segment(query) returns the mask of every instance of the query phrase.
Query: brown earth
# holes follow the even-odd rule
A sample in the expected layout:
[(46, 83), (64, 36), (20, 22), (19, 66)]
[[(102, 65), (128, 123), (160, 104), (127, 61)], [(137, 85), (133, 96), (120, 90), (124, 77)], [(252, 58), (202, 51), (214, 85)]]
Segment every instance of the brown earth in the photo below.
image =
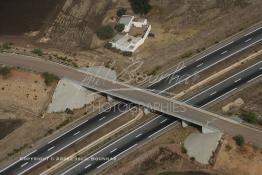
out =
[[(10, 36), (5, 35), (0, 38), (1, 42), (10, 41), (16, 45), (29, 48), (39, 47), (43, 48), (47, 53), (55, 50), (59, 52), (63, 52), (74, 59), (79, 66), (85, 66), (106, 64), (115, 62), (114, 69), (120, 72), (137, 59), (143, 61), (143, 64), (139, 70), (140, 74), (149, 74), (152, 72), (158, 73), (176, 64), (187, 56), (194, 54), (235, 33), (261, 20), (262, 12), (261, 10), (262, 2), (257, 0), (243, 0), (239, 1), (231, 0), (216, 0), (212, 1), (206, 0), (197, 0), (193, 1), (187, 0), (167, 0), (163, 1), (151, 0), (153, 8), (149, 14), (145, 16), (152, 25), (152, 31), (156, 36), (153, 38), (149, 38), (136, 54), (134, 58), (128, 58), (103, 48), (104, 43), (96, 38), (95, 32), (102, 24), (110, 24), (114, 25), (116, 21), (116, 10), (120, 7), (126, 7), (129, 15), (133, 13), (127, 0), (101, 1), (90, 0), (90, 1), (81, 0), (75, 1), (69, 0), (61, 1), (55, 10), (47, 10), (45, 14), (48, 14), (48, 21), (38, 20), (45, 24), (32, 32), (29, 26), (27, 33), (22, 35)], [(36, 13), (32, 13), (31, 17), (38, 17)], [(9, 16), (7, 15), (5, 19), (7, 22)], [(28, 11), (33, 7), (28, 6)]]
[(245, 145), (241, 147), (236, 146), (233, 140), (229, 138), (226, 138), (218, 154), (215, 165), (214, 164), (214, 169), (219, 170), (222, 174), (227, 175), (260, 175), (262, 170), (262, 150), (251, 146), (249, 145)]

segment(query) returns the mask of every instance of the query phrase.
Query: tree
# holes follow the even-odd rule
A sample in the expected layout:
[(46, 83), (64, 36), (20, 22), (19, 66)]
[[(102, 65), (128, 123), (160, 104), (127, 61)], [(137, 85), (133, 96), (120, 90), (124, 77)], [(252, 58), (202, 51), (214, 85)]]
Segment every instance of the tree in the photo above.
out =
[(105, 40), (108, 39), (112, 38), (114, 34), (114, 32), (113, 28), (109, 25), (105, 26), (103, 26), (98, 29), (96, 33), (99, 39)]
[(42, 73), (42, 75), (43, 79), (44, 77), (44, 81), (47, 86), (51, 85), (53, 82), (59, 80), (59, 78), (57, 76), (47, 72), (46, 72)]
[(144, 15), (148, 13), (152, 8), (153, 7), (149, 4), (149, 0), (129, 0), (129, 2), (134, 13)]
[(1, 74), (4, 78), (5, 77), (10, 74), (10, 70), (12, 70), (8, 67), (4, 67), (0, 68), (0, 76)]
[(118, 24), (115, 26), (115, 30), (119, 32), (122, 32), (124, 30), (125, 26), (124, 24)]
[(43, 53), (42, 49), (38, 48), (36, 48), (31, 52), (39, 56), (42, 56), (43, 54)]
[(249, 123), (254, 123), (252, 124), (258, 123), (258, 119), (259, 120), (256, 113), (252, 112), (245, 112), (241, 114), (240, 117), (241, 118), (245, 121)]
[(104, 45), (105, 48), (110, 49), (112, 48), (112, 44), (108, 42)]
[(6, 42), (7, 43), (3, 43), (2, 46), (3, 49), (11, 49), (11, 47), (12, 43)]
[(245, 141), (243, 136), (241, 135), (237, 135), (233, 137), (233, 138), (238, 146), (240, 146), (244, 145)]
[(126, 56), (131, 57), (133, 53), (129, 51), (124, 51), (122, 52), (123, 56)]
[(120, 17), (124, 15), (125, 15), (127, 10), (124, 8), (120, 8), (116, 11), (118, 12), (116, 13), (118, 17)]

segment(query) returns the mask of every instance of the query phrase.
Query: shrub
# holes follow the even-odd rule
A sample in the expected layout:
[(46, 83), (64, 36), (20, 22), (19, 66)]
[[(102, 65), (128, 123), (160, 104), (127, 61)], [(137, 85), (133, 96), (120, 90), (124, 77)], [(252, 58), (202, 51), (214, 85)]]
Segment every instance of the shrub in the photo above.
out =
[(39, 56), (42, 56), (43, 54), (43, 53), (42, 49), (38, 48), (36, 48), (31, 52)]
[(118, 24), (115, 26), (115, 30), (118, 32), (122, 32), (124, 30), (125, 26), (124, 24)]
[(121, 53), (125, 56), (131, 57), (132, 56), (132, 52), (126, 51), (125, 51)]
[(66, 108), (65, 112), (68, 114), (74, 114), (74, 113), (71, 109), (67, 108)]
[(11, 47), (12, 43), (6, 42), (7, 43), (3, 43), (2, 46), (3, 49), (11, 49)]
[(112, 48), (112, 44), (108, 42), (104, 45), (105, 48), (110, 49)]
[(98, 29), (96, 33), (99, 39), (105, 40), (108, 39), (112, 38), (114, 34), (114, 31), (112, 27), (108, 25), (107, 26), (103, 26)]
[(258, 123), (259, 120), (256, 114), (257, 113), (251, 112), (245, 112), (241, 114), (240, 117), (240, 118), (249, 123), (255, 124)]
[(44, 77), (44, 81), (47, 86), (51, 85), (53, 82), (59, 80), (59, 78), (55, 75), (51, 74), (47, 72), (43, 73), (42, 74), (43, 79)]
[(11, 69), (8, 67), (1, 67), (0, 70), (0, 75), (4, 76), (4, 77), (10, 74)]
[(116, 15), (119, 17), (122, 17), (120, 16), (125, 15), (127, 10), (124, 8), (119, 8), (117, 11)]
[(148, 13), (152, 8), (153, 7), (149, 4), (149, 0), (129, 0), (129, 2), (134, 13), (143, 15)]
[(184, 154), (188, 153), (187, 152), (187, 150), (184, 145), (181, 147), (181, 152)]
[(240, 146), (244, 145), (245, 141), (243, 136), (241, 135), (237, 135), (233, 137), (233, 138), (238, 146)]

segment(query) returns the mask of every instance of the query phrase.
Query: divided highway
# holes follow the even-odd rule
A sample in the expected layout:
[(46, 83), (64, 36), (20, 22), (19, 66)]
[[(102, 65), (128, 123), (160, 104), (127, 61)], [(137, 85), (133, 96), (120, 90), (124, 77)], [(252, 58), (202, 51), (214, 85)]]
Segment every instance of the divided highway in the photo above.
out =
[[(173, 117), (162, 115), (160, 115), (155, 118), (147, 123), (139, 127), (135, 130), (126, 135), (123, 136), (109, 145), (102, 148), (100, 150), (84, 160), (76, 164), (61, 174), (64, 175), (89, 174), (94, 173), (95, 171), (111, 161), (116, 159), (123, 154), (130, 150), (135, 148), (139, 144), (143, 141), (147, 140), (154, 135), (158, 133), (167, 127), (173, 124), (173, 125), (177, 123), (177, 120)], [(244, 85), (255, 79), (260, 77), (262, 74), (262, 60), (256, 64), (245, 69), (238, 73), (215, 85), (205, 90), (199, 94), (188, 99), (184, 101), (189, 104), (194, 105), (198, 107), (203, 107), (212, 102), (219, 99), (223, 96), (237, 90), (241, 85)], [(99, 160), (99, 158), (107, 158), (107, 160)]]
[[(217, 50), (205, 56), (198, 59), (193, 63), (177, 72), (172, 74), (156, 83), (148, 87), (148, 89), (154, 89), (158, 91), (163, 91), (190, 77), (196, 74), (201, 72), (206, 69), (247, 48), (261, 41), (262, 37), (262, 29), (260, 28), (252, 32), (247, 35), (242, 36), (241, 38), (233, 42), (229, 43), (224, 47)], [(34, 151), (25, 157), (29, 158), (34, 157), (47, 158), (53, 155), (84, 137), (88, 135), (96, 130), (125, 113), (132, 107), (126, 104), (126, 102), (122, 102), (105, 112), (100, 113), (95, 117), (72, 129), (68, 131), (56, 139), (55, 139), (39, 149)], [(16, 66), (26, 67), (30, 67), (35, 70), (43, 71), (47, 71), (58, 75), (68, 77), (72, 77), (70, 74), (70, 68), (66, 68), (60, 65), (55, 65), (52, 70), (52, 64), (39, 59), (18, 55), (12, 55), (0, 54), (0, 63), (5, 64), (10, 64)], [(17, 161), (0, 171), (0, 174), (7, 174), (13, 172), (18, 174), (22, 174), (39, 164), (43, 160), (22, 160)], [(178, 75), (180, 78), (179, 82), (173, 77), (177, 77)]]

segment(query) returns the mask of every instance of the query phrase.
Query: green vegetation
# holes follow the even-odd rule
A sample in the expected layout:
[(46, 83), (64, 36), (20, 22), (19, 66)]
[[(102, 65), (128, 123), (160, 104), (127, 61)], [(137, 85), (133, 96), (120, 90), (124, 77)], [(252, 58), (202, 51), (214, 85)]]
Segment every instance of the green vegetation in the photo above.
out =
[(238, 146), (241, 146), (245, 144), (245, 141), (243, 136), (241, 135), (237, 135), (233, 137), (233, 138)]
[(51, 85), (53, 82), (59, 80), (59, 78), (55, 75), (51, 74), (47, 72), (43, 72), (45, 73), (42, 73), (42, 77), (44, 78), (44, 81), (47, 86)]
[(122, 52), (122, 55), (125, 56), (131, 57), (132, 56), (132, 52), (126, 51)]
[(67, 108), (66, 108), (65, 112), (68, 114), (74, 114), (74, 113), (71, 109)]
[(2, 44), (2, 48), (8, 50), (6, 49), (11, 49), (12, 43), (8, 42), (6, 42)]
[(112, 44), (108, 42), (104, 45), (105, 48), (110, 49), (112, 48)]
[(98, 29), (96, 33), (99, 39), (104, 40), (112, 38), (114, 34), (114, 32), (113, 28), (109, 25), (105, 26), (103, 26)]
[(38, 48), (36, 48), (31, 52), (39, 56), (42, 56), (43, 54), (43, 53), (42, 49)]
[(4, 77), (8, 76), (10, 74), (11, 68), (7, 67), (1, 67), (0, 70), (0, 75), (2, 75)]
[(262, 124), (262, 119), (258, 117), (256, 113), (252, 112), (244, 112), (240, 114), (240, 118), (249, 123), (254, 124)]
[(187, 152), (187, 150), (184, 145), (181, 147), (181, 152), (184, 154), (188, 153)]
[(125, 26), (124, 24), (118, 24), (115, 26), (115, 30), (118, 32), (122, 32), (124, 30)]
[(123, 16), (121, 15), (126, 15), (126, 11), (128, 11), (124, 8), (119, 8), (117, 11), (116, 15), (119, 17)]
[(129, 0), (129, 2), (134, 13), (144, 15), (148, 13), (152, 8), (153, 7), (149, 4), (149, 0)]

